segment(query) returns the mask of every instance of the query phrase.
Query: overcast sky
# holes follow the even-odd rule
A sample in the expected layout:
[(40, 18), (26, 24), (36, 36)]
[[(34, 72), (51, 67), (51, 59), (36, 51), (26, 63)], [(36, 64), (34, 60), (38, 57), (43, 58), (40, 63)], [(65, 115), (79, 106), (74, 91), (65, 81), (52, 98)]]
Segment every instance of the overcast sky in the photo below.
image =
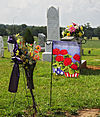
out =
[(47, 25), (47, 9), (51, 6), (53, 6), (57, 8), (59, 7), (59, 12), (60, 26), (65, 26), (69, 25), (73, 22), (80, 24), (85, 24), (88, 22), (90, 22), (91, 26), (94, 27), (100, 26), (100, 0), (0, 0), (0, 24), (4, 23), (5, 24), (13, 24), (13, 20), (15, 24), (25, 24), (29, 25), (42, 26)]

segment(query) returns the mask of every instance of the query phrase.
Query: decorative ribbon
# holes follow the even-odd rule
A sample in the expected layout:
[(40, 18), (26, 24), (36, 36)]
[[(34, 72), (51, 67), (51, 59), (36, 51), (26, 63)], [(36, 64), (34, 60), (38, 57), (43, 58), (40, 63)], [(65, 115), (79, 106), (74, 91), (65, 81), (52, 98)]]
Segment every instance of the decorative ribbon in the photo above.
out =
[[(18, 49), (21, 55), (20, 48), (19, 50), (18, 45), (14, 36), (10, 36), (8, 39), (8, 43), (10, 43), (14, 44), (14, 50), (13, 48), (14, 57), (12, 57), (12, 61), (13, 60), (15, 64), (14, 64), (10, 79), (9, 87), (8, 91), (15, 93), (17, 92), (18, 85), (20, 74), (19, 68), (19, 64), (23, 62), (22, 61), (19, 57), (16, 56), (16, 52)], [(27, 69), (25, 68), (24, 67), (25, 71), (25, 72), (27, 80), (27, 85), (29, 89), (34, 89), (33, 78), (33, 73), (36, 63), (35, 61), (32, 65), (28, 64), (27, 66), (28, 68)]]
[(9, 87), (8, 91), (15, 93), (17, 92), (18, 85), (20, 73), (19, 68), (19, 63), (22, 63), (21, 59), (18, 57), (16, 57), (16, 52), (18, 49), (18, 45), (15, 38), (13, 37), (15, 36), (10, 36), (8, 39), (8, 43), (10, 43), (14, 44), (14, 50), (13, 48), (14, 56), (13, 58), (12, 56), (12, 60), (13, 60), (15, 64), (14, 64), (13, 68), (10, 79)]

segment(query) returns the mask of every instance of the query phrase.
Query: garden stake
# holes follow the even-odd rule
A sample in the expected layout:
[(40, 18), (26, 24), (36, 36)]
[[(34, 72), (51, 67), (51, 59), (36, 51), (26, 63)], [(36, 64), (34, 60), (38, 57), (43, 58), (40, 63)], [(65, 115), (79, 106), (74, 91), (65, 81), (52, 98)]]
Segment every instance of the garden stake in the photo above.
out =
[(53, 68), (52, 70), (53, 58), (53, 41), (52, 44), (52, 51), (51, 64), (51, 76), (50, 89), (50, 106), (51, 108), (52, 98), (52, 72)]

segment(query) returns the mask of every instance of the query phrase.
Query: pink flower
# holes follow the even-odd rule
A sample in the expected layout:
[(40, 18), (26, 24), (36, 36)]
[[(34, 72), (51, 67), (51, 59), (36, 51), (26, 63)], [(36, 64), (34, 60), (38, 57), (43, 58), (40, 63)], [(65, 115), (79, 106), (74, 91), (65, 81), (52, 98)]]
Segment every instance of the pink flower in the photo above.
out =
[(75, 32), (76, 28), (73, 26), (68, 29), (68, 31), (72, 32), (70, 33)]

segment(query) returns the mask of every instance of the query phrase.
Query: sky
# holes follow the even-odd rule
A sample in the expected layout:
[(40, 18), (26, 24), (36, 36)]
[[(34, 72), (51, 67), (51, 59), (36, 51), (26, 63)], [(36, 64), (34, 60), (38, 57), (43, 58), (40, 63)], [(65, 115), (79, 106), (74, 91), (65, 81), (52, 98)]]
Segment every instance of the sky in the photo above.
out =
[(100, 0), (0, 0), (0, 24), (24, 24), (38, 26), (46, 26), (47, 24), (47, 10), (52, 6), (59, 8), (59, 18), (60, 24), (58, 24), (62, 27), (66, 27), (68, 25), (72, 24), (72, 22), (78, 23), (79, 25), (83, 25), (89, 22), (93, 28), (94, 27), (100, 26)]

